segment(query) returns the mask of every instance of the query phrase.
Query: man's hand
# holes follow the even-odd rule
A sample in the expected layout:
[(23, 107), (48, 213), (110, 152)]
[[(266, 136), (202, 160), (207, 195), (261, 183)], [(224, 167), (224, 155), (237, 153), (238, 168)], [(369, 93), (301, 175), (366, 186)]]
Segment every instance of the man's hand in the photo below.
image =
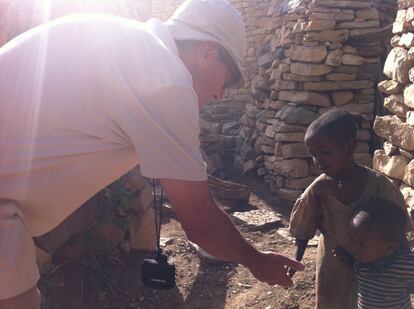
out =
[(161, 179), (161, 182), (166, 192), (176, 211), (179, 220), (190, 241), (196, 243), (210, 254), (222, 260), (231, 261), (242, 264), (250, 269), (250, 270), (257, 279), (272, 285), (278, 284), (286, 288), (293, 284), (286, 274), (286, 266), (296, 270), (303, 270), (303, 265), (299, 262), (295, 261), (275, 253), (267, 253), (258, 251), (248, 242), (244, 239), (235, 227), (230, 219), (216, 204), (210, 195), (206, 181), (184, 181), (169, 179)]
[(253, 275), (259, 280), (267, 283), (271, 285), (280, 285), (285, 289), (292, 286), (293, 282), (289, 277), (286, 272), (287, 268), (291, 269), (295, 271), (302, 271), (304, 268), (303, 264), (299, 262), (278, 254), (270, 252), (259, 252), (257, 258), (252, 265), (248, 265), (249, 268)]

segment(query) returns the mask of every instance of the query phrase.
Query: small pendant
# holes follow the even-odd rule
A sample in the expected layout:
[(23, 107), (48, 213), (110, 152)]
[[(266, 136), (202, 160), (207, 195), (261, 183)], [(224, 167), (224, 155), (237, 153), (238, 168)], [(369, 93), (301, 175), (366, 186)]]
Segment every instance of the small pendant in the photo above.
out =
[(337, 183), (338, 188), (341, 189), (343, 185), (342, 181), (339, 180)]

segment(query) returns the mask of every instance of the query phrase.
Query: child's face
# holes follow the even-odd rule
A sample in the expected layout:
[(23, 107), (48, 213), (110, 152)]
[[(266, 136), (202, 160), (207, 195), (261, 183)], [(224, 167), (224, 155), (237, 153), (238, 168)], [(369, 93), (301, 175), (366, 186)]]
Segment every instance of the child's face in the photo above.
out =
[(379, 229), (374, 227), (370, 225), (358, 225), (350, 224), (349, 235), (351, 239), (354, 243), (356, 249), (355, 256), (356, 259), (364, 263), (371, 263), (379, 260), (391, 254), (397, 246), (395, 242), (392, 242), (386, 239), (383, 234)]
[(355, 149), (356, 141), (352, 140), (349, 142), (340, 142), (335, 139), (323, 134), (319, 134), (308, 137), (305, 137), (305, 144), (313, 157), (314, 164), (323, 172), (328, 176), (333, 177), (340, 176), (350, 163)]

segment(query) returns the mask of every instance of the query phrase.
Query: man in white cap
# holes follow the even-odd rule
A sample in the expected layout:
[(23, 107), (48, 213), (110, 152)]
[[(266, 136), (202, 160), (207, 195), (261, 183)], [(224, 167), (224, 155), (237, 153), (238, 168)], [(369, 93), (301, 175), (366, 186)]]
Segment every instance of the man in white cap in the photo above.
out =
[(241, 15), (225, 0), (187, 0), (165, 24), (155, 20), (143, 23), (107, 15), (75, 15), (61, 18), (32, 29), (12, 40), (0, 49), (0, 200), (0, 309), (23, 309), (39, 308), (39, 296), (36, 286), (39, 276), (35, 259), (35, 248), (32, 238), (46, 233), (55, 227), (93, 195), (139, 163), (143, 176), (160, 179), (188, 237), (214, 256), (243, 264), (261, 281), (286, 287), (292, 284), (285, 271), (286, 266), (301, 271), (302, 264), (277, 254), (258, 251), (241, 236), (225, 213), (218, 208), (208, 192), (206, 168), (200, 153), (198, 117), (199, 109), (213, 99), (221, 99), (224, 88), (242, 84), (242, 63), (245, 47), (245, 36)]

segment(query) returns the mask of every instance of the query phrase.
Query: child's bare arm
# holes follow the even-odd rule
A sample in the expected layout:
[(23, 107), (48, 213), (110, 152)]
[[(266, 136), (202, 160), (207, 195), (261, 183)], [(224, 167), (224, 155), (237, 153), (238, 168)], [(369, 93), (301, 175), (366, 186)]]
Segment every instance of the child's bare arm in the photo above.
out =
[[(295, 254), (295, 258), (297, 261), (301, 261), (302, 259), (308, 244), (308, 242), (309, 240), (296, 239), (295, 242), (296, 249)], [(292, 278), (295, 273), (295, 270), (294, 270), (290, 268), (287, 271), (288, 276)]]

